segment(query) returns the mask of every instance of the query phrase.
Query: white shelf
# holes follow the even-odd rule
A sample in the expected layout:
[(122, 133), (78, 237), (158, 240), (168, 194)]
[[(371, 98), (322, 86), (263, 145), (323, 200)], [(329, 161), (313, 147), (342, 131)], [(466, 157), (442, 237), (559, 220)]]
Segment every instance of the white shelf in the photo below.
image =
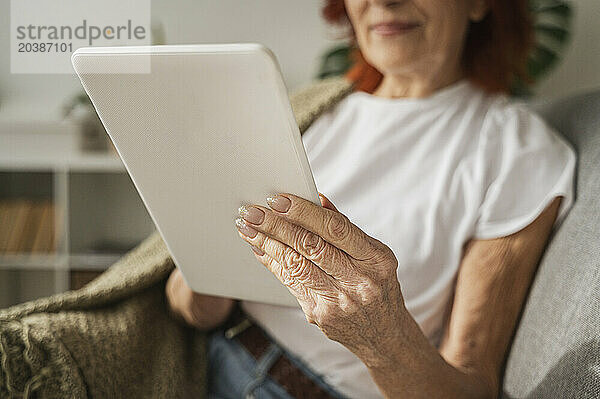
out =
[(74, 254), (70, 255), (48, 254), (5, 254), (0, 256), (0, 269), (11, 270), (17, 269), (22, 270), (62, 270), (66, 271), (71, 270), (82, 270), (103, 271), (123, 256), (123, 254)]
[(0, 269), (6, 269), (11, 270), (15, 269), (26, 270), (68, 270), (68, 258), (66, 255), (52, 254), (11, 254), (9, 255), (5, 254), (0, 256)]
[(24, 157), (0, 158), (0, 171), (19, 171), (23, 172), (34, 171), (61, 171), (86, 172), (101, 172), (124, 173), (126, 169), (118, 157), (108, 154), (97, 155), (95, 154), (76, 156), (60, 159), (51, 156), (29, 157)]
[(86, 270), (101, 271), (107, 269), (111, 265), (121, 258), (124, 254), (75, 254), (69, 256), (69, 267), (74, 270)]
[(0, 175), (2, 179), (0, 187), (0, 199), (7, 198), (39, 197), (51, 199), (60, 212), (55, 214), (59, 227), (56, 254), (0, 254), (0, 308), (17, 302), (68, 290), (70, 282), (70, 271), (102, 271), (117, 261), (124, 254), (95, 252), (98, 248), (114, 248), (118, 251), (140, 242), (154, 231), (154, 226), (118, 155), (111, 151), (102, 153), (84, 152), (79, 149), (78, 136), (74, 127), (64, 123), (47, 130), (19, 129), (19, 125), (0, 120)]
[(84, 152), (79, 149), (77, 134), (72, 132), (60, 133), (45, 133), (19, 132), (5, 132), (0, 134), (0, 170), (9, 171), (61, 171), (104, 172), (125, 173), (125, 167), (116, 153), (112, 152)]

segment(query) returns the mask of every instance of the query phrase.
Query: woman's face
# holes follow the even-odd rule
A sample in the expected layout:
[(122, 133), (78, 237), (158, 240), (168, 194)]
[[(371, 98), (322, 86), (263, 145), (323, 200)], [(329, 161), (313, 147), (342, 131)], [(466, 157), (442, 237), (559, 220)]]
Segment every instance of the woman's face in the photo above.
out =
[[(355, 33), (358, 45), (363, 55), (368, 62), (384, 74), (397, 74), (401, 75), (437, 73), (447, 67), (460, 68), (463, 45), (469, 20), (481, 20), (487, 11), (487, 0), (405, 0), (397, 1), (375, 0), (345, 0), (346, 9)], [(451, 73), (456, 71), (445, 71)]]

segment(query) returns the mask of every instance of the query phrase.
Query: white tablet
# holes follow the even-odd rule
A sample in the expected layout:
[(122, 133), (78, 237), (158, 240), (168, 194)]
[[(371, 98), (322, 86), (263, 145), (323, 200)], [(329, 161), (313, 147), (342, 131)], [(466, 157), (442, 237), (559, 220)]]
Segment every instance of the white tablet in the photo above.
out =
[(255, 203), (266, 205), (265, 198), (277, 192), (288, 192), (320, 204), (319, 198), (277, 61), (269, 50), (259, 44), (226, 44), (222, 45), (203, 45), (84, 48), (77, 50), (72, 57), (73, 66), (103, 123), (155, 224), (186, 281), (196, 292), (275, 304), (299, 306), (293, 296), (253, 255), (249, 245), (239, 238), (234, 222), (240, 205)]

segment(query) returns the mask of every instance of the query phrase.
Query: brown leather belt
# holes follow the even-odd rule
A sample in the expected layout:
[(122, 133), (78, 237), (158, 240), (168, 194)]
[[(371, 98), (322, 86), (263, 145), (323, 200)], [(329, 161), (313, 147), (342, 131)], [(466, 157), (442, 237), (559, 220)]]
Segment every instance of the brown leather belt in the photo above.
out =
[[(315, 382), (301, 370), (294, 365), (287, 356), (283, 353), (270, 368), (268, 372), (269, 376), (288, 392), (293, 398), (335, 399), (331, 395)], [(224, 326), (225, 330), (225, 337), (229, 339), (237, 339), (256, 360), (260, 359), (272, 342), (260, 327), (253, 323), (243, 312), (237, 305), (232, 314)]]

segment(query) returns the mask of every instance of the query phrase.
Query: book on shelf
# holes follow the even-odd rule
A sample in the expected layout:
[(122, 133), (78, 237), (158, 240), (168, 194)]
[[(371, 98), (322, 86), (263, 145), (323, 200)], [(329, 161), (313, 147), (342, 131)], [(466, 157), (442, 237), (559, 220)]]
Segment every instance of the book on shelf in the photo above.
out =
[(31, 253), (50, 252), (54, 251), (53, 236), (54, 238), (54, 223), (55, 215), (53, 203), (49, 201), (45, 201), (40, 208), (41, 208), (41, 212), (39, 216), (39, 226), (35, 235), (32, 240)]
[(21, 200), (12, 203), (10, 218), (7, 228), (8, 230), (8, 238), (4, 252), (7, 254), (17, 254), (21, 245), (21, 241), (24, 235), (23, 233), (27, 226), (27, 219), (31, 206), (31, 202), (28, 200)]
[(27, 217), (21, 233), (21, 236), (17, 250), (18, 253), (28, 253), (32, 252), (32, 249), (36, 236), (41, 224), (41, 218), (44, 207), (43, 203), (31, 203), (28, 208)]
[(58, 216), (53, 202), (49, 200), (13, 199), (0, 201), (0, 254), (39, 254), (55, 252), (56, 244), (57, 227), (56, 223)]

